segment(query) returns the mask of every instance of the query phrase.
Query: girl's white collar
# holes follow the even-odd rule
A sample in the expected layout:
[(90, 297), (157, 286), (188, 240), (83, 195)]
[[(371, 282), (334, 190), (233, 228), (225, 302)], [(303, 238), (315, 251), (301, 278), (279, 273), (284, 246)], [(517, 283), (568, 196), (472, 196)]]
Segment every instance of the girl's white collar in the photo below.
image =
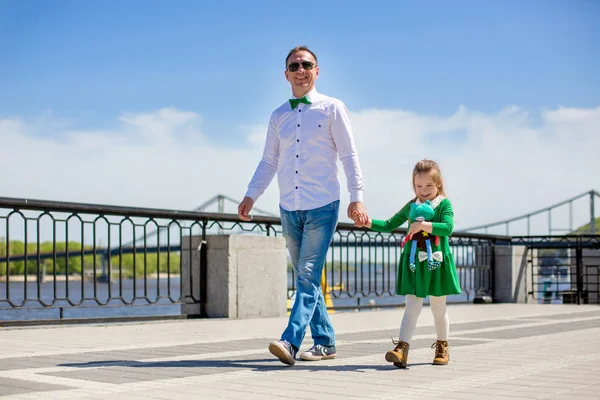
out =
[[(433, 209), (435, 209), (445, 198), (444, 196), (440, 195), (439, 194), (436, 198), (431, 201), (430, 202)], [(417, 198), (418, 199), (414, 203), (418, 205), (423, 203)]]

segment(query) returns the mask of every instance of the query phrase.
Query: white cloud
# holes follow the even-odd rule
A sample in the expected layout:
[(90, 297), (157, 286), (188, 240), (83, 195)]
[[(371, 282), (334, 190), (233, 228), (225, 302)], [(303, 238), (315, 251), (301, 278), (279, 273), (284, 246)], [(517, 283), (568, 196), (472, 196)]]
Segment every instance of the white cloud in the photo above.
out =
[[(0, 120), (0, 167), (4, 172), (0, 178), (2, 196), (174, 209), (193, 209), (218, 193), (241, 199), (252, 173), (249, 168), (260, 156), (263, 149), (255, 146), (242, 150), (211, 146), (201, 129), (201, 119), (198, 114), (171, 109), (162, 109), (152, 113), (123, 115), (119, 119), (120, 125), (112, 131), (65, 131), (53, 136), (44, 135), (44, 125), (36, 124), (30, 125), (18, 120)], [(277, 187), (272, 187), (266, 194), (266, 202), (272, 210), (277, 208)]]
[[(456, 114), (446, 117), (421, 115), (399, 111), (365, 110), (352, 115), (367, 187), (366, 203), (374, 217), (387, 218), (411, 197), (411, 174), (414, 163), (424, 157), (438, 161), (442, 169), (448, 196), (453, 200), (457, 226), (464, 228), (505, 219), (540, 209), (592, 189), (600, 190), (600, 179), (597, 174), (600, 169), (600, 107), (593, 109), (561, 109), (543, 112), (541, 124), (534, 124), (527, 111), (517, 107), (508, 107), (495, 114), (488, 115), (460, 107)], [(553, 226), (567, 227), (567, 210), (557, 210), (553, 215)], [(574, 224), (586, 222), (585, 213), (589, 216), (589, 207), (584, 204)], [(537, 225), (546, 224), (547, 218)]]
[[(411, 174), (414, 163), (424, 157), (434, 159), (441, 164), (448, 196), (453, 200), (458, 229), (503, 219), (538, 209), (591, 189), (599, 190), (600, 107), (593, 109), (562, 108), (543, 111), (537, 124), (525, 109), (512, 106), (493, 114), (486, 114), (461, 107), (451, 116), (423, 115), (403, 110), (361, 110), (351, 115), (366, 186), (366, 205), (374, 218), (388, 218), (412, 197)], [(201, 115), (193, 112), (166, 108), (150, 113), (121, 115), (117, 128), (108, 131), (86, 130), (69, 130), (66, 121), (53, 121), (51, 115), (31, 121), (13, 119), (0, 120), (0, 185), (2, 196), (177, 209), (192, 209), (218, 193), (240, 199), (261, 156), (266, 126), (249, 127), (246, 145), (236, 149), (215, 146), (203, 132)], [(277, 214), (278, 194), (275, 179), (256, 206)], [(577, 222), (586, 222), (584, 203)], [(228, 204), (225, 212), (235, 212), (235, 205)], [(348, 195), (343, 191), (343, 207), (347, 205)], [(564, 222), (564, 216), (552, 215), (559, 222)], [(47, 132), (47, 126), (52, 126), (52, 135)]]

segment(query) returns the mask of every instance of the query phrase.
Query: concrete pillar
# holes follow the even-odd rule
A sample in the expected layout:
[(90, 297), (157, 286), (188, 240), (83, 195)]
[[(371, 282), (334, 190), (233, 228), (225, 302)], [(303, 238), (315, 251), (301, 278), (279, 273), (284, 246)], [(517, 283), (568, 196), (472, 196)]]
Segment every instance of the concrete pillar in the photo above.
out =
[(528, 292), (531, 291), (531, 284), (527, 266), (528, 251), (533, 251), (525, 246), (505, 245), (498, 245), (494, 247), (495, 264), (494, 273), (494, 302), (527, 303), (528, 299)]
[[(206, 245), (207, 253), (207, 293), (206, 312), (208, 317), (232, 318), (277, 317), (287, 315), (287, 251), (283, 237), (274, 237), (239, 235), (216, 235), (207, 237)], [(199, 296), (199, 280), (194, 279), (198, 274), (200, 262), (198, 247), (200, 240), (197, 236), (185, 239), (182, 246), (184, 293), (191, 293), (188, 282), (191, 273), (193, 280), (192, 294), (196, 290)], [(182, 313), (192, 309), (184, 302), (182, 306)], [(190, 258), (190, 246), (193, 251)]]
[(200, 295), (200, 250), (202, 243), (201, 236), (188, 237), (182, 237), (181, 248), (181, 278), (182, 282), (181, 305), (181, 313), (190, 316), (201, 316)]

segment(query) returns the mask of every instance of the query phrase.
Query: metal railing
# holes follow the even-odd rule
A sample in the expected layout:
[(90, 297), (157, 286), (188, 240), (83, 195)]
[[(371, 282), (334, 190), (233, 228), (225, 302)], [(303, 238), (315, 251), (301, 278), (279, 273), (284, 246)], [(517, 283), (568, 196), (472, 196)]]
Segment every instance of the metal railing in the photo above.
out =
[[(404, 240), (406, 229), (398, 229), (389, 233), (378, 233), (362, 228), (357, 228), (350, 224), (339, 223), (324, 266), (325, 298), (329, 308), (338, 310), (380, 307), (397, 307), (403, 304), (405, 298), (396, 294), (396, 280), (402, 249), (400, 244)], [(493, 298), (493, 245), (497, 237), (484, 235), (458, 234), (450, 238), (450, 245), (455, 261), (462, 293), (448, 297), (449, 302), (472, 302), (477, 298)], [(293, 300), (295, 291), (295, 275), (292, 271), (288, 276), (288, 299)]]
[[(201, 236), (204, 240), (207, 235), (225, 232), (244, 234), (281, 235), (279, 218), (257, 217), (250, 223), (239, 221), (236, 215), (137, 208), (17, 199), (0, 198), (0, 313), (12, 310), (41, 314), (49, 309), (58, 313), (58, 318), (118, 315), (117, 308), (130, 316), (138, 306), (171, 306), (168, 313), (178, 315), (180, 310), (172, 306), (193, 303), (203, 306), (206, 300), (206, 246), (201, 249), (200, 280), (195, 282), (193, 276), (182, 276), (181, 242), (185, 236)], [(372, 302), (396, 305), (401, 301), (395, 294), (395, 280), (401, 250), (399, 244), (405, 232), (401, 229), (388, 234), (377, 233), (340, 223), (325, 264), (326, 290), (335, 300), (334, 308), (373, 306)], [(458, 300), (471, 301), (478, 294), (493, 295), (493, 236), (458, 234), (450, 239), (464, 293)], [(293, 270), (289, 268), (289, 295), (293, 297), (295, 280)], [(185, 288), (200, 287), (198, 296)]]
[[(185, 236), (199, 236), (203, 238), (224, 229), (240, 233), (273, 234), (272, 226), (279, 223), (279, 218), (261, 217), (261, 223), (241, 223), (235, 215), (46, 201), (23, 199), (0, 198), (0, 319), (27, 319), (144, 317), (160, 315), (180, 316), (180, 304), (199, 304), (203, 316), (206, 299), (206, 248), (200, 250), (200, 278), (182, 275), (181, 243)], [(187, 288), (200, 287), (199, 293)]]
[[(250, 222), (241, 222), (236, 215), (58, 202), (22, 199), (0, 198), (0, 319), (112, 318), (155, 315), (181, 317), (180, 304), (199, 304), (202, 317), (206, 300), (206, 245), (200, 248), (200, 278), (184, 273), (181, 245), (186, 236), (200, 236), (204, 242), (208, 235), (225, 233), (232, 234), (281, 235), (280, 218), (257, 216)], [(335, 309), (398, 306), (404, 300), (395, 294), (396, 276), (405, 229), (383, 234), (340, 222), (326, 260), (324, 289), (333, 301), (330, 306)], [(481, 296), (493, 297), (494, 241), (503, 237), (457, 233), (450, 238), (463, 293), (449, 300), (469, 302)], [(293, 299), (295, 280), (293, 269), (288, 265), (288, 297)]]
[(525, 246), (528, 250), (527, 257), (528, 278), (530, 279), (529, 290), (529, 295), (535, 301), (546, 304), (555, 303), (600, 304), (600, 235), (570, 235), (565, 236), (537, 236), (512, 238), (512, 244)]

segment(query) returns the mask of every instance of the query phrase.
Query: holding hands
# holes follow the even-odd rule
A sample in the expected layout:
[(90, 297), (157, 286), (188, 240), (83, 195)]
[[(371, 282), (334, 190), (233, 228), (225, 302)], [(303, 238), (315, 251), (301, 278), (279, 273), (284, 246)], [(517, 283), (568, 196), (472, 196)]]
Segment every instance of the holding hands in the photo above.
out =
[(363, 204), (360, 202), (354, 202), (356, 203), (351, 203), (348, 209), (348, 217), (352, 219), (356, 227), (366, 227), (371, 228), (371, 220), (368, 216), (367, 211)]

